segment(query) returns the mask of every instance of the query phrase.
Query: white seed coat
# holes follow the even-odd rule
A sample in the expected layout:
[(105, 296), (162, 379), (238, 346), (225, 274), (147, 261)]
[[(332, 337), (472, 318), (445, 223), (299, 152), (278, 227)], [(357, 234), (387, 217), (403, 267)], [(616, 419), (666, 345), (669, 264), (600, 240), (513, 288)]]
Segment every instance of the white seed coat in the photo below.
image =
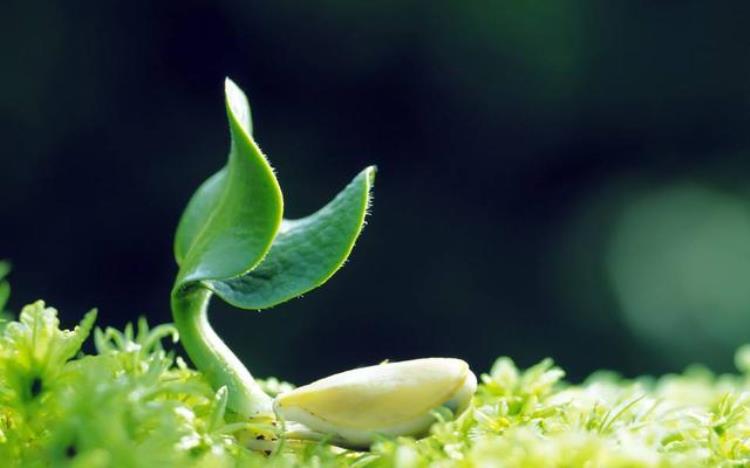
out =
[(435, 419), (431, 411), (444, 405), (458, 415), (467, 408), (476, 389), (476, 378), (465, 361), (451, 358), (426, 358), (360, 368), (336, 374), (278, 396), (274, 403), (275, 412), (285, 420), (302, 424), (314, 432), (333, 436), (336, 443), (358, 447), (368, 446), (378, 435), (394, 437), (404, 435), (419, 436), (425, 434)]

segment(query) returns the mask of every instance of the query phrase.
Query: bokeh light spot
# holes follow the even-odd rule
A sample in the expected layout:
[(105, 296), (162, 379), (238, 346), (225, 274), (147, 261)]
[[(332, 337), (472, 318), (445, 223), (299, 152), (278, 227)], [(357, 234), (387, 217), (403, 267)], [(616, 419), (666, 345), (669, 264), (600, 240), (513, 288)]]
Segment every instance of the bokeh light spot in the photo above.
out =
[(615, 294), (622, 310), (624, 321), (638, 338), (659, 351), (659, 355), (667, 362), (683, 364), (698, 362), (719, 365), (730, 363), (732, 354), (738, 345), (750, 340), (750, 215), (747, 200), (693, 183), (682, 183), (640, 194), (624, 207), (614, 229), (607, 253), (606, 268)]

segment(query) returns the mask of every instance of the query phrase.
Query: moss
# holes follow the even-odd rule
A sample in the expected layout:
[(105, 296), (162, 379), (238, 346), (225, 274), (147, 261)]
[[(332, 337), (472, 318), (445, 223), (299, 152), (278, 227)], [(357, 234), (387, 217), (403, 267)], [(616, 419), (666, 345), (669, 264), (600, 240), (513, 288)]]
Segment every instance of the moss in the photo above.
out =
[[(241, 420), (227, 409), (227, 390), (214, 392), (202, 374), (163, 347), (164, 338), (178, 339), (171, 324), (149, 328), (144, 320), (123, 330), (95, 330), (96, 355), (80, 355), (80, 348), (91, 326), (92, 315), (72, 331), (60, 330), (56, 311), (39, 302), (25, 308), (17, 321), (10, 321), (0, 336), (0, 458), (10, 466), (278, 466), (354, 466), (358, 467), (483, 466), (736, 466), (750, 463), (750, 385), (746, 347), (738, 351), (737, 362), (743, 373), (717, 376), (702, 367), (659, 378), (627, 380), (601, 371), (577, 386), (563, 381), (564, 373), (548, 359), (522, 372), (508, 357), (499, 358), (489, 372), (483, 375), (471, 408), (456, 420), (444, 409), (435, 412), (437, 420), (426, 439), (379, 440), (365, 453), (346, 450), (321, 442), (285, 441), (277, 424), (269, 419)], [(271, 395), (293, 387), (272, 377), (260, 384)], [(44, 382), (35, 399), (23, 398), (30, 382)]]

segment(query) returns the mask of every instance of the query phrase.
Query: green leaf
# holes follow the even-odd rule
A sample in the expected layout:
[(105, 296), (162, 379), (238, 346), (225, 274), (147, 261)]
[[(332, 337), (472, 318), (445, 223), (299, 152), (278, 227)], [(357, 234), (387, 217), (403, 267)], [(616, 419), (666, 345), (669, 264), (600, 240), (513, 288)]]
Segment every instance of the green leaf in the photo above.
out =
[(225, 81), (225, 92), (228, 112), (234, 116), (238, 122), (248, 135), (253, 136), (253, 126), (250, 106), (246, 96), (244, 93), (231, 79), (227, 78)]
[(9, 282), (0, 282), (0, 313), (5, 310), (5, 307), (10, 296), (11, 290)]
[(228, 168), (224, 167), (201, 184), (196, 192), (191, 199), (179, 223), (175, 238), (174, 251), (178, 265), (181, 265), (191, 246), (197, 235), (208, 220), (210, 213), (214, 210), (225, 187)]
[(235, 306), (247, 309), (259, 309), (268, 308), (298, 296), (321, 285), (333, 275), (346, 261), (363, 227), (370, 200), (370, 192), (375, 176), (375, 167), (368, 167), (359, 174), (327, 205), (312, 215), (298, 220), (284, 220), (269, 252), (261, 264), (243, 276), (226, 280), (207, 281), (206, 285), (226, 301)]
[(0, 260), (0, 280), (4, 279), (10, 272), (11, 270), (11, 266), (10, 262)]
[[(226, 183), (227, 168), (226, 166), (207, 179), (198, 189), (190, 201), (179, 224), (175, 240), (174, 251), (177, 263), (181, 264), (196, 236), (205, 224), (210, 214), (215, 208)], [(251, 137), (253, 133), (253, 129), (250, 106), (245, 95), (231, 79), (225, 79), (225, 90), (228, 113), (235, 116), (237, 121)], [(0, 263), (0, 273), (3, 267)]]
[(0, 261), (0, 314), (4, 311), (5, 307), (10, 296), (11, 290), (10, 285), (7, 281), (3, 281), (6, 276), (10, 273), (11, 268), (11, 264), (6, 261)]
[(234, 83), (227, 79), (225, 88), (227, 113), (231, 132), (231, 147), (227, 166), (204, 183), (192, 199), (179, 225), (175, 243), (175, 254), (181, 266), (178, 282), (178, 286), (197, 281), (215, 279), (225, 279), (243, 274), (259, 263), (268, 251), (281, 223), (283, 204), (281, 191), (270, 165), (251, 136), (251, 118), (247, 100), (242, 92)]

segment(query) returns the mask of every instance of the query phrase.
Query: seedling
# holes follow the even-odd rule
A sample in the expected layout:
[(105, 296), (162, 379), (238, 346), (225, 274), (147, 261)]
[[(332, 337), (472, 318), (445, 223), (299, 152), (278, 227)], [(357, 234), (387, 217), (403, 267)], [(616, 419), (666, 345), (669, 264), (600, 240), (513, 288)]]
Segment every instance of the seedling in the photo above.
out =
[[(310, 216), (295, 220), (284, 220), (282, 193), (272, 168), (254, 140), (251, 113), (245, 94), (228, 78), (225, 83), (226, 103), (231, 139), (227, 165), (201, 185), (188, 204), (177, 229), (174, 251), (180, 269), (172, 293), (173, 317), (188, 355), (216, 389), (228, 388), (228, 409), (248, 418), (273, 414), (273, 401), (260, 387), (247, 369), (212, 329), (207, 317), (209, 300), (214, 294), (238, 308), (252, 310), (266, 309), (298, 296), (325, 283), (345, 262), (362, 230), (370, 203), (376, 168), (371, 166), (363, 170), (328, 204)], [(343, 443), (367, 446), (377, 434), (400, 435), (423, 434), (434, 418), (429, 412), (447, 403), (455, 409), (466, 409), (477, 381), (464, 361), (434, 359), (386, 365), (340, 374), (304, 388), (281, 400), (277, 406), (289, 420), (300, 419), (314, 432), (334, 435)], [(362, 416), (355, 408), (377, 411), (377, 417)]]

